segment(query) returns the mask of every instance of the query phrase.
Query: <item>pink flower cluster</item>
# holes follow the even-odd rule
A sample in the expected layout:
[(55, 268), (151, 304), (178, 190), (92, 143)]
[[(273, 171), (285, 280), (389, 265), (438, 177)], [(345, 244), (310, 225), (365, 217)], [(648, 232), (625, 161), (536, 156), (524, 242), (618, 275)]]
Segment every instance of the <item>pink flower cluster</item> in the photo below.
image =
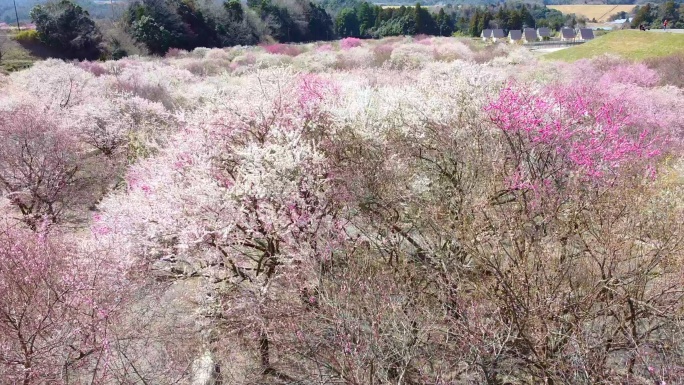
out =
[(330, 44), (323, 44), (317, 47), (316, 46), (316, 51), (319, 52), (330, 52), (334, 50), (333, 46)]
[(288, 44), (272, 44), (263, 46), (264, 50), (271, 54), (285, 55), (294, 57), (300, 54), (301, 50), (297, 46)]
[(79, 63), (78, 62), (77, 66), (91, 73), (97, 77), (98, 77), (107, 73), (107, 72), (106, 68), (99, 63), (95, 62), (85, 61), (83, 61)]
[(305, 117), (310, 118), (318, 109), (322, 101), (328, 96), (333, 96), (339, 93), (338, 87), (332, 82), (316, 74), (306, 74), (300, 77), (297, 90), (298, 98), (298, 107), (304, 115)]
[(628, 114), (624, 99), (593, 93), (592, 89), (575, 85), (545, 88), (541, 93), (532, 93), (529, 89), (512, 84), (505, 88), (496, 100), (487, 107), (490, 119), (503, 133), (518, 164), (511, 181), (515, 181), (513, 188), (526, 188), (560, 176), (580, 175), (583, 180), (606, 181), (634, 164), (646, 163), (661, 154), (660, 145), (665, 141), (655, 130), (639, 127), (635, 117)]
[(352, 48), (358, 47), (362, 45), (362, 40), (358, 38), (350, 37), (342, 39), (341, 39), (339, 43), (341, 48), (344, 50), (348, 50)]

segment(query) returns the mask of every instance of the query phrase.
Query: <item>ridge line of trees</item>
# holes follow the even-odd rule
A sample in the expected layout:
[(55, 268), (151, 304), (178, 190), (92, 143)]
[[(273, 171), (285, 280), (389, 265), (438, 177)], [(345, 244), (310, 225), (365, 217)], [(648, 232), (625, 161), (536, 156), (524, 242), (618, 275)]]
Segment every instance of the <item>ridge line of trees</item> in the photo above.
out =
[[(300, 43), (350, 37), (361, 38), (379, 38), (391, 36), (424, 34), (438, 36), (466, 35), (479, 36), (484, 28), (500, 28), (506, 31), (527, 28), (547, 27), (557, 30), (564, 26), (573, 27), (586, 21), (573, 15), (566, 15), (544, 6), (506, 3), (496, 6), (446, 6), (433, 13), (419, 3), (409, 7), (383, 7), (364, 1), (351, 0), (316, 3), (309, 0), (291, 0), (286, 4), (279, 0), (248, 0), (244, 5), (238, 0), (229, 0), (213, 5), (201, 4), (195, 0), (136, 0), (130, 4), (122, 16), (119, 28), (125, 37), (105, 37), (86, 10), (71, 0), (60, 1), (37, 6), (31, 12), (31, 18), (36, 26), (39, 41), (70, 59), (91, 60), (106, 58), (118, 59), (130, 53), (122, 40), (130, 40), (155, 55), (164, 55), (172, 48), (190, 50), (199, 47), (213, 48), (240, 45), (253, 45), (262, 42)], [(665, 18), (679, 22), (679, 4), (669, 1), (660, 7), (647, 4), (637, 9), (634, 25), (660, 22)]]

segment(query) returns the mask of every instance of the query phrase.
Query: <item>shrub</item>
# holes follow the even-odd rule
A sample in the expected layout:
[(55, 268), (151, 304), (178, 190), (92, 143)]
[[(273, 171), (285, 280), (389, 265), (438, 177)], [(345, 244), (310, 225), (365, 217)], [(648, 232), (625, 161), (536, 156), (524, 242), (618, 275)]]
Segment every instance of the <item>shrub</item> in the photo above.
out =
[(390, 60), (394, 47), (392, 44), (380, 44), (373, 47), (373, 53), (375, 56), (375, 60), (377, 66), (381, 65), (389, 60)]
[(318, 46), (317, 46), (315, 50), (318, 52), (327, 52), (335, 50), (331, 44), (323, 44)]
[(198, 47), (191, 51), (192, 58), (193, 57), (200, 59), (205, 58), (206, 56), (211, 50), (210, 48), (202, 47)]
[(340, 40), (340, 47), (345, 50), (351, 49), (352, 48), (361, 46), (362, 42), (362, 40), (361, 39), (352, 37), (349, 37), (344, 39)]
[(282, 55), (292, 56), (293, 57), (298, 55), (302, 52), (296, 45), (284, 44), (274, 44), (268, 45), (263, 46), (265, 51), (271, 54)]
[(672, 85), (677, 87), (684, 88), (684, 77), (682, 74), (682, 68), (684, 68), (684, 54), (679, 54), (663, 57), (647, 59), (645, 63), (648, 67), (654, 70), (660, 77), (660, 85)]
[(449, 40), (440, 39), (438, 43), (435, 46), (435, 60), (444, 61), (448, 62), (456, 60), (463, 60), (467, 61), (472, 59), (473, 53), (471, 49), (460, 41), (454, 41), (454, 39), (447, 39)]
[(188, 55), (188, 52), (184, 50), (177, 48), (170, 48), (167, 52), (165, 56), (167, 58), (174, 58), (186, 56)]
[(107, 73), (107, 69), (101, 64), (96, 62), (86, 61), (85, 61), (78, 63), (77, 66), (89, 72), (98, 77)]
[(25, 30), (18, 32), (13, 38), (17, 41), (21, 43), (28, 44), (35, 43), (39, 42), (39, 35), (37, 31), (35, 30)]

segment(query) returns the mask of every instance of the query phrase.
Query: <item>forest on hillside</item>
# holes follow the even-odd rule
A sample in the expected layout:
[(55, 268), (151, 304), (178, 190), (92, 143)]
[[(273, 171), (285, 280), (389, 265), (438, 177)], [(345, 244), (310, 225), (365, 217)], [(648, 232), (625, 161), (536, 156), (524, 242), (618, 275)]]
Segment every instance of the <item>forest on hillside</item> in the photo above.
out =
[[(108, 19), (120, 17), (122, 11), (132, 0), (77, 0), (76, 3), (85, 8), (95, 19)], [(16, 23), (14, 3), (16, 1), (19, 20), (25, 22), (30, 19), (30, 10), (36, 5), (49, 2), (49, 0), (0, 0), (0, 21), (8, 24)], [(453, 6), (466, 5), (468, 6), (499, 5), (503, 2), (497, 0), (424, 0), (420, 3), (424, 5)], [(317, 0), (325, 9), (334, 11), (344, 8), (355, 7), (360, 2), (357, 0)], [(581, 2), (573, 0), (528, 0), (507, 2), (511, 5), (518, 3), (524, 3), (532, 5), (571, 4)], [(410, 0), (395, 0), (391, 1), (375, 1), (374, 3), (380, 5), (398, 5), (413, 6), (417, 2)], [(643, 4), (647, 2), (638, 0), (606, 0), (605, 4)], [(656, 4), (667, 2), (666, 0), (647, 1)], [(216, 0), (209, 0), (201, 2), (207, 4), (216, 2)], [(680, 3), (684, 1), (678, 0), (675, 2)]]
[(317, 4), (306, 0), (250, 0), (245, 4), (232, 0), (217, 4), (198, 3), (190, 0), (139, 0), (119, 9), (121, 16), (115, 21), (100, 20), (94, 17), (82, 6), (69, 0), (62, 1), (34, 6), (29, 17), (35, 28), (11, 33), (9, 37), (29, 49), (47, 50), (47, 56), (69, 59), (115, 59), (130, 55), (165, 55), (171, 50), (191, 50), (199, 47), (212, 48), (260, 44), (323, 41), (346, 37), (365, 38), (424, 35), (437, 36), (479, 36), (484, 28), (501, 28), (506, 31), (525, 28), (550, 27), (555, 30), (582, 25), (586, 20), (538, 5), (529, 6), (520, 4), (485, 7), (466, 6), (458, 7), (449, 6), (433, 9), (416, 4), (409, 7), (382, 7), (366, 2), (345, 3), (343, 8), (334, 9), (332, 3)]

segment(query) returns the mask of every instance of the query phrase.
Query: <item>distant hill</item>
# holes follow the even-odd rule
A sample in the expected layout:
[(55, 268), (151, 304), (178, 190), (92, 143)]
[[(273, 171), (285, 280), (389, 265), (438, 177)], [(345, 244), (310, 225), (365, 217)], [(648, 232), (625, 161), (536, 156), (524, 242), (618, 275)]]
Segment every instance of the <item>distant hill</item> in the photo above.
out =
[(567, 61), (572, 61), (599, 56), (603, 54), (615, 54), (626, 58), (640, 60), (649, 58), (666, 56), (678, 53), (684, 53), (684, 34), (651, 32), (647, 32), (636, 30), (623, 30), (609, 33), (583, 44), (551, 53), (543, 56), (547, 59)]
[[(74, 2), (80, 5), (90, 13), (93, 18), (98, 19), (107, 19), (111, 18), (113, 14), (117, 16), (117, 11), (124, 7), (130, 0), (75, 0)], [(46, 3), (46, 0), (16, 0), (18, 17), (20, 22), (28, 22), (30, 18), (29, 15), (32, 8), (39, 4)], [(0, 0), (0, 21), (9, 24), (16, 24), (16, 19), (13, 0)]]
[[(587, 0), (527, 0), (521, 1), (515, 0), (508, 3), (521, 3), (545, 5), (573, 5), (573, 7), (579, 7), (580, 11), (557, 9), (564, 13), (575, 13), (579, 15), (584, 15), (591, 19), (596, 15), (600, 17), (607, 17), (622, 10), (632, 7), (636, 4), (648, 2), (645, 0), (606, 0), (590, 1), (590, 5), (586, 5)], [(94, 19), (110, 19), (119, 15), (121, 10), (132, 0), (76, 0), (74, 1), (86, 9)], [(435, 5), (495, 5), (505, 2), (500, 0), (376, 0), (372, 3), (379, 5), (414, 5), (417, 1), (426, 6)], [(18, 14), (20, 22), (28, 22), (30, 11), (35, 5), (47, 2), (47, 0), (16, 0)], [(353, 7), (361, 2), (360, 0), (311, 0), (320, 4), (325, 8), (334, 12), (343, 8)], [(13, 0), (0, 0), (0, 22), (11, 24), (16, 23)], [(207, 2), (222, 2), (222, 0), (203, 0)], [(661, 3), (665, 0), (657, 0), (650, 3)], [(679, 3), (684, 3), (684, 0), (674, 0)], [(611, 6), (616, 7), (614, 12), (611, 11)]]

